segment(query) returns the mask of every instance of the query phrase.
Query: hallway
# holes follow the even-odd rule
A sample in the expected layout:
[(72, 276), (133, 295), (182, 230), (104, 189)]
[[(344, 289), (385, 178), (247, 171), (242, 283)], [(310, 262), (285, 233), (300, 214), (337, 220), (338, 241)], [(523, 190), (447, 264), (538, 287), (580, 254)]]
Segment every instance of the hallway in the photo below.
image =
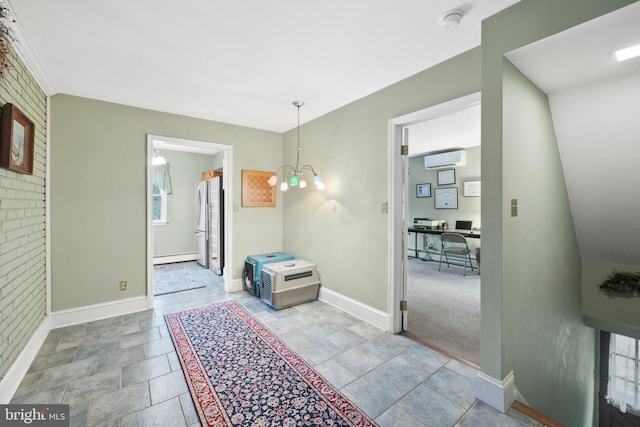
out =
[(208, 282), (203, 288), (155, 297), (153, 310), (52, 330), (11, 403), (70, 403), (72, 426), (196, 426), (200, 425), (164, 320), (164, 315), (209, 303), (233, 298), (248, 310), (382, 427), (461, 426), (537, 426), (542, 425), (511, 408), (506, 416), (474, 398), (475, 370), (402, 336), (388, 334), (333, 307), (318, 301), (279, 311), (272, 310), (261, 301), (243, 292), (231, 294), (225, 293), (221, 280), (202, 268), (197, 277)]

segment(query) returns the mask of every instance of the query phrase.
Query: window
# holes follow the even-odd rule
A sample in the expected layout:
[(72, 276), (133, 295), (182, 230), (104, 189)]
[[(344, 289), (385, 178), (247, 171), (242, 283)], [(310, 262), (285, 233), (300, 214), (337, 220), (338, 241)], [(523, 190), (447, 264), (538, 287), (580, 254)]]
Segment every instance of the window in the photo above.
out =
[(158, 185), (154, 183), (153, 188), (153, 225), (167, 225), (167, 192), (160, 189)]
[(618, 407), (623, 413), (630, 409), (637, 413), (640, 409), (638, 394), (639, 376), (638, 346), (639, 340), (611, 333), (609, 356), (609, 376), (607, 396), (608, 401)]

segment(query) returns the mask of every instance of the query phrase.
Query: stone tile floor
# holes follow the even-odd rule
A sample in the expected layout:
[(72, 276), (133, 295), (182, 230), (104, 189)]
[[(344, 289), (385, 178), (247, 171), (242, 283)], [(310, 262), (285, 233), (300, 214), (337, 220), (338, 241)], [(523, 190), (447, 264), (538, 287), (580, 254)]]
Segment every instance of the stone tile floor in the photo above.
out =
[(402, 336), (388, 334), (333, 307), (318, 301), (278, 311), (272, 310), (260, 300), (244, 292), (229, 294), (224, 291), (221, 279), (207, 269), (184, 264), (208, 285), (204, 288), (155, 297), (153, 310), (52, 330), (10, 403), (70, 403), (71, 426), (200, 426), (199, 421), (163, 317), (167, 314), (227, 299), (234, 299), (245, 307), (382, 427), (463, 426), (537, 426), (541, 424), (512, 409), (503, 414), (474, 398), (474, 369)]

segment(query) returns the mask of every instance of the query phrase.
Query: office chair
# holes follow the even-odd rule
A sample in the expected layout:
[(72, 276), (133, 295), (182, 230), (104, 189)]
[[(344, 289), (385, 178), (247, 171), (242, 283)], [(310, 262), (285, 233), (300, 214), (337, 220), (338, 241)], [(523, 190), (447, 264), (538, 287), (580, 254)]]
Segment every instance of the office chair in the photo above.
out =
[(471, 271), (474, 271), (470, 256), (470, 251), (465, 237), (458, 233), (445, 232), (441, 234), (441, 246), (442, 244), (438, 271), (439, 269), (440, 272), (443, 254), (448, 267), (450, 264), (447, 255), (456, 255), (464, 257), (463, 266), (463, 275), (466, 275), (466, 265), (468, 260)]

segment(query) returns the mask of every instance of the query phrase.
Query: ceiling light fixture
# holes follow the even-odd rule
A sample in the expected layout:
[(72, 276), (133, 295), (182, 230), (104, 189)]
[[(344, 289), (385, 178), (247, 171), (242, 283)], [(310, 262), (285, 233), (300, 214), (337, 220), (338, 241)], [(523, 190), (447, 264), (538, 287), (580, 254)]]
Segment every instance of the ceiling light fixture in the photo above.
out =
[(452, 9), (444, 14), (440, 20), (440, 24), (443, 28), (448, 29), (456, 28), (459, 24), (461, 19), (464, 15), (464, 11), (460, 9)]
[(280, 166), (274, 175), (269, 178), (268, 182), (272, 187), (276, 185), (279, 173), (283, 170), (283, 178), (280, 187), (280, 191), (285, 191), (291, 186), (297, 186), (300, 188), (306, 188), (307, 184), (304, 178), (304, 172), (311, 172), (313, 175), (313, 180), (318, 190), (324, 190), (324, 185), (321, 179), (311, 165), (305, 165), (301, 167), (299, 165), (301, 146), (300, 148), (300, 107), (304, 105), (304, 101), (293, 101), (293, 105), (297, 108), (297, 115), (298, 119), (297, 126), (297, 155), (295, 167), (290, 165), (284, 165)]
[(619, 62), (632, 58), (639, 56), (640, 56), (640, 44), (633, 46), (623, 49), (621, 49), (615, 52), (618, 63)]

